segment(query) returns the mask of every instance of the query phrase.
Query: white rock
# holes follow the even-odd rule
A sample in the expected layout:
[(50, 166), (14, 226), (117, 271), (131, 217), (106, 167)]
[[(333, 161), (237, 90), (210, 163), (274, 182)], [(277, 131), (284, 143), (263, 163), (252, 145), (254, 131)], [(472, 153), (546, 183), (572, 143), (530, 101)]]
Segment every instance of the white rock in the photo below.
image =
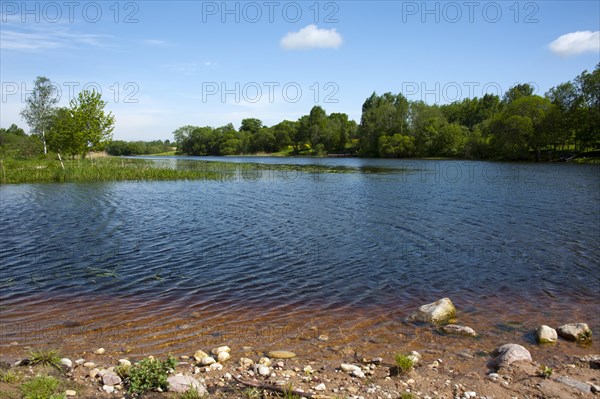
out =
[(96, 364), (93, 362), (86, 362), (82, 365), (87, 368), (92, 369), (96, 367)]
[(360, 378), (364, 378), (365, 376), (365, 374), (360, 369), (358, 370), (353, 370), (351, 374), (355, 377)]
[(223, 352), (219, 352), (217, 358), (219, 363), (220, 362), (224, 362), (230, 359), (231, 357), (231, 356), (228, 352), (222, 351)]
[(341, 370), (347, 373), (351, 373), (356, 370), (361, 371), (362, 371), (361, 368), (355, 365), (349, 364), (341, 364), (340, 369), (341, 367)]
[(77, 392), (73, 390), (66, 390), (65, 392), (65, 396), (76, 396), (77, 394)]
[(303, 370), (305, 374), (310, 374), (314, 373), (314, 372), (313, 368), (309, 365), (308, 365), (304, 367)]
[(232, 375), (229, 373), (225, 373), (223, 377), (224, 378), (228, 380), (232, 378)]
[(216, 360), (213, 358), (209, 356), (207, 356), (201, 359), (201, 364), (205, 366), (212, 365), (210, 364), (216, 363)]
[(60, 363), (68, 368), (72, 368), (73, 366), (73, 364), (71, 360), (67, 358), (61, 358), (60, 361)]
[(223, 369), (223, 365), (219, 363), (214, 363), (210, 365), (209, 368), (212, 371), (219, 371)]
[(129, 367), (131, 366), (131, 362), (127, 359), (120, 359), (118, 360), (119, 366), (124, 367)]
[(410, 318), (417, 321), (435, 324), (441, 324), (455, 317), (456, 315), (456, 309), (449, 298), (443, 298), (435, 302), (421, 306), (418, 310), (413, 313)]
[(101, 388), (106, 392), (109, 393), (113, 393), (115, 390), (114, 386), (105, 385)]
[(261, 365), (257, 365), (255, 370), (256, 372), (257, 373), (262, 376), (266, 376), (270, 375), (270, 370), (268, 366), (260, 364)]
[(185, 393), (191, 389), (196, 390), (199, 396), (203, 396), (207, 394), (206, 387), (197, 380), (190, 376), (178, 374), (169, 376), (167, 380), (169, 385), (169, 391), (180, 393)]
[(326, 389), (326, 387), (324, 383), (320, 383), (320, 384), (314, 387), (313, 389), (316, 391), (325, 391)]
[(211, 350), (211, 352), (213, 355), (217, 355), (221, 352), (228, 352), (228, 354), (231, 350), (230, 347), (226, 346), (219, 346), (221, 347), (216, 347)]
[(506, 344), (497, 348), (496, 351), (498, 354), (494, 361), (495, 365), (498, 367), (505, 365), (509, 365), (517, 361), (532, 361), (531, 355), (529, 351), (521, 345), (515, 344)]
[(85, 360), (81, 358), (79, 360), (78, 358), (75, 362), (75, 364), (79, 365), (83, 365), (85, 362)]
[(588, 341), (592, 339), (592, 332), (586, 323), (571, 323), (558, 327), (557, 331), (559, 336), (568, 340), (573, 341)]
[(99, 375), (100, 371), (99, 369), (95, 368), (91, 370), (90, 369), (89, 374), (90, 378), (93, 379), (97, 377)]
[(554, 329), (546, 325), (540, 325), (536, 330), (536, 335), (538, 343), (544, 344), (545, 343), (553, 343), (557, 342), (557, 331)]
[(466, 398), (475, 398), (477, 395), (477, 393), (473, 391), (466, 391), (468, 392), (464, 392), (465, 399)]
[(94, 354), (98, 355), (102, 355), (106, 352), (104, 348), (99, 348), (94, 351)]
[(265, 357), (261, 357), (258, 362), (260, 364), (267, 366), (271, 366), (272, 362), (269, 358)]
[(196, 361), (199, 362), (204, 358), (209, 356), (208, 354), (201, 350), (197, 350), (194, 354), (193, 356)]
[(113, 372), (105, 372), (102, 376), (102, 381), (104, 385), (113, 386), (121, 383), (122, 381), (120, 377), (116, 374)]

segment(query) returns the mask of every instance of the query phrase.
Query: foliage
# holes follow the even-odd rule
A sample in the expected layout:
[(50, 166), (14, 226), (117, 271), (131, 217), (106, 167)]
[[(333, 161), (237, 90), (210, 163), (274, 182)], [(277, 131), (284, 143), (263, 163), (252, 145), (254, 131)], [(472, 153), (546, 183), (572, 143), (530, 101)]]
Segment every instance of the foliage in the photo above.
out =
[(30, 360), (30, 364), (34, 365), (51, 366), (56, 368), (60, 370), (62, 368), (61, 361), (61, 356), (59, 351), (54, 349), (48, 350), (36, 350), (32, 349), (29, 353)]
[(547, 366), (543, 365), (540, 366), (539, 375), (544, 378), (549, 378), (551, 377), (553, 373), (553, 369)]
[(26, 106), (21, 112), (21, 116), (31, 128), (32, 133), (40, 137), (43, 144), (44, 153), (47, 153), (46, 132), (50, 125), (55, 105), (59, 100), (56, 88), (48, 78), (39, 75), (34, 83), (34, 87), (30, 95), (26, 100)]
[(72, 156), (79, 155), (85, 157), (88, 152), (101, 150), (111, 141), (115, 120), (112, 113), (105, 114), (104, 109), (106, 102), (101, 99), (101, 95), (95, 91), (84, 90), (78, 94), (77, 98), (72, 100), (68, 108), (59, 108), (52, 115), (48, 131), (48, 141), (49, 147), (52, 151), (61, 152)]
[(13, 384), (18, 382), (22, 379), (22, 375), (12, 370), (7, 370), (5, 371), (1, 371), (0, 374), (0, 381), (1, 381), (8, 384)]
[(108, 155), (117, 156), (146, 155), (164, 153), (168, 152), (172, 150), (171, 142), (168, 139), (164, 141), (159, 140), (144, 142), (146, 141), (123, 141), (119, 140), (113, 141), (106, 145), (105, 150)]
[(128, 389), (129, 393), (143, 393), (150, 390), (158, 388), (165, 390), (168, 388), (168, 384), (167, 380), (168, 374), (177, 364), (176, 360), (171, 355), (164, 361), (151, 358), (146, 358), (134, 365), (129, 370), (127, 381), (129, 385)]
[(413, 369), (414, 361), (408, 355), (400, 353), (399, 353), (395, 355), (395, 363), (398, 369), (399, 374), (400, 373), (405, 373)]
[(56, 399), (65, 398), (64, 394), (60, 393), (59, 384), (60, 386), (60, 381), (54, 377), (50, 376), (37, 376), (21, 385), (22, 394), (24, 399)]

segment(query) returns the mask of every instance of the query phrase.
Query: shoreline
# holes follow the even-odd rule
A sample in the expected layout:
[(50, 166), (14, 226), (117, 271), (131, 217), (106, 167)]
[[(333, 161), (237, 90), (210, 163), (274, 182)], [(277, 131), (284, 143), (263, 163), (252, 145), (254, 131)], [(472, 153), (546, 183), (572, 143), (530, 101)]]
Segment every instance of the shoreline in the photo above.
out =
[[(463, 397), (466, 392), (476, 392), (476, 397), (512, 398), (527, 395), (531, 397), (595, 397), (593, 392), (584, 393), (568, 384), (572, 380), (600, 386), (600, 371), (581, 360), (600, 353), (597, 339), (588, 344), (581, 344), (560, 338), (556, 344), (538, 344), (532, 338), (534, 325), (510, 322), (498, 316), (496, 325), (480, 326), (458, 308), (456, 323), (474, 328), (479, 335), (475, 337), (440, 333), (440, 325), (427, 323), (393, 323), (384, 317), (368, 322), (355, 313), (355, 323), (345, 323), (338, 318), (325, 323), (315, 314), (311, 319), (309, 314), (296, 325), (275, 315), (269, 320), (264, 318), (253, 324), (251, 318), (238, 322), (208, 315), (193, 322), (196, 312), (189, 312), (189, 319), (180, 319), (164, 314), (132, 323), (119, 323), (111, 328), (77, 323), (76, 319), (67, 324), (70, 334), (62, 335), (56, 330), (39, 335), (36, 343), (26, 340), (13, 345), (2, 345), (0, 361), (12, 364), (26, 357), (28, 349), (62, 349), (62, 355), (68, 357), (75, 366), (62, 377), (79, 386), (78, 390), (87, 394), (78, 397), (123, 397), (123, 386), (115, 393), (105, 393), (98, 377), (90, 377), (90, 371), (114, 368), (122, 358), (134, 363), (150, 355), (162, 360), (170, 353), (182, 363), (174, 371), (195, 378), (208, 389), (209, 397), (242, 397), (245, 389), (232, 377), (277, 386), (292, 384), (294, 388), (333, 398), (394, 398), (410, 393), (412, 398)], [(489, 366), (495, 357), (494, 352), (499, 345), (514, 343), (522, 346), (530, 352), (533, 361), (499, 368)], [(208, 353), (214, 348), (229, 345), (231, 358), (220, 362), (218, 366), (202, 365), (192, 357), (199, 349)], [(260, 376), (241, 358), (251, 359), (254, 365), (273, 350), (291, 351), (297, 355), (292, 359), (271, 359), (268, 375)], [(410, 354), (417, 351), (421, 358), (409, 373), (394, 376), (389, 367), (397, 353)], [(364, 378), (349, 375), (340, 370), (341, 363), (356, 365), (366, 374)], [(599, 320), (580, 320), (575, 314), (568, 322), (588, 321), (594, 330)], [(150, 398), (179, 397), (174, 394), (150, 393)], [(539, 375), (544, 366), (552, 370), (552, 377)], [(21, 366), (13, 369), (28, 374), (30, 369)], [(144, 313), (144, 309), (133, 307), (132, 311)], [(552, 318), (547, 318), (547, 324), (556, 326)], [(326, 390), (314, 390), (322, 383)], [(112, 315), (120, 309), (111, 307)], [(551, 378), (566, 377), (558, 382)], [(380, 357), (379, 362), (368, 362)]]

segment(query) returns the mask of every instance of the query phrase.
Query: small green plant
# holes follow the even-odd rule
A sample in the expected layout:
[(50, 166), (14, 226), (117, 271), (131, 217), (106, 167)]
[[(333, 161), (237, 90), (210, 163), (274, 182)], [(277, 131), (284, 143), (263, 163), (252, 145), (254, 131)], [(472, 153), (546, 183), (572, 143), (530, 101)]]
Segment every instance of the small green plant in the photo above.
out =
[(280, 397), (284, 399), (302, 399), (299, 395), (295, 394), (294, 391), (292, 384), (290, 382), (284, 391), (284, 393)]
[(413, 370), (412, 369), (414, 365), (414, 361), (408, 355), (399, 353), (395, 355), (395, 362), (399, 373), (405, 373), (411, 370)]
[(401, 399), (413, 399), (413, 397), (412, 393), (407, 392), (403, 392), (401, 395)]
[(262, 396), (262, 392), (258, 389), (253, 387), (248, 387), (242, 391), (242, 396), (247, 399), (258, 399)]
[(199, 393), (197, 389), (191, 388), (184, 393), (179, 394), (178, 399), (201, 399), (202, 397)]
[(147, 358), (132, 366), (130, 368), (128, 373), (129, 393), (143, 393), (150, 390), (160, 388), (164, 390), (168, 389), (168, 384), (167, 380), (168, 372), (175, 368), (177, 363), (175, 358), (169, 355), (167, 360), (163, 361), (151, 358)]
[(540, 368), (539, 375), (544, 378), (550, 378), (553, 372), (553, 369), (547, 366), (543, 365), (541, 365)]
[(21, 385), (21, 391), (24, 399), (61, 399), (65, 398), (65, 395), (61, 393), (59, 387), (60, 381), (54, 377), (50, 376), (39, 376), (39, 375)]
[(8, 384), (13, 384), (18, 382), (22, 380), (22, 375), (12, 370), (8, 370), (6, 371), (0, 372), (0, 381), (1, 381)]
[(62, 368), (60, 351), (54, 349), (48, 350), (35, 350), (31, 349), (29, 353), (30, 360), (30, 364), (33, 365), (51, 366), (61, 370)]

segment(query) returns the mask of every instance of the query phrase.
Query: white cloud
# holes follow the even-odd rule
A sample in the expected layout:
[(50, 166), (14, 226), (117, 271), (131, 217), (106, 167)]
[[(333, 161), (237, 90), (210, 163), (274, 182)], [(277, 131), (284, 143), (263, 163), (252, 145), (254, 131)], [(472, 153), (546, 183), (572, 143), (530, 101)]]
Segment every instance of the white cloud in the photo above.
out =
[(561, 36), (549, 44), (550, 50), (556, 54), (563, 57), (580, 54), (588, 52), (600, 52), (600, 31), (578, 31), (570, 33)]
[(307, 49), (318, 48), (336, 48), (340, 47), (343, 41), (342, 36), (334, 29), (319, 29), (316, 25), (312, 24), (301, 29), (297, 32), (288, 32), (280, 41), (281, 47), (287, 50)]
[(22, 31), (7, 29), (0, 30), (0, 48), (4, 50), (31, 51), (52, 49), (77, 47), (83, 45), (97, 47), (106, 47), (104, 41), (112, 36), (103, 35), (85, 34), (73, 31), (67, 28), (61, 28), (49, 29), (39, 27), (26, 29)]
[(148, 39), (146, 39), (142, 41), (148, 45), (158, 46), (162, 46), (167, 44), (167, 42), (163, 40)]

